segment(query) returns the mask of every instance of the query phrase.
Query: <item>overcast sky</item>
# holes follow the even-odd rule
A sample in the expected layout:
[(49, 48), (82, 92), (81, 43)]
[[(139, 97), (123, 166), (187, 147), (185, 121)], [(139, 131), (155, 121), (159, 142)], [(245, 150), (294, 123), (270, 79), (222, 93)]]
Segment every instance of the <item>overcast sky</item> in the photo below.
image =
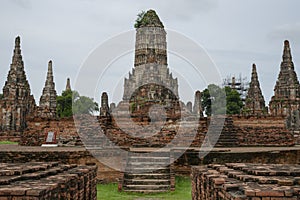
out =
[[(174, 30), (188, 37), (196, 42), (205, 49), (220, 71), (223, 78), (232, 75), (247, 77), (250, 81), (252, 63), (256, 63), (262, 91), (267, 104), (273, 94), (273, 90), (279, 71), (284, 39), (290, 40), (295, 68), (298, 76), (300, 72), (300, 0), (154, 0), (150, 1), (124, 0), (99, 1), (95, 0), (66, 0), (62, 1), (54, 0), (49, 1), (19, 0), (2, 0), (0, 4), (0, 67), (1, 71), (0, 78), (0, 87), (3, 87), (9, 69), (14, 43), (14, 37), (21, 35), (21, 48), (27, 76), (37, 103), (41, 94), (45, 79), (48, 60), (53, 60), (54, 79), (56, 84), (56, 89), (59, 95), (65, 87), (67, 77), (71, 77), (71, 85), (75, 79), (80, 66), (92, 51), (108, 39), (125, 31), (132, 30), (137, 14), (142, 10), (155, 9), (167, 29)], [(133, 61), (122, 65), (122, 72), (131, 70)], [(172, 71), (172, 64), (179, 66), (181, 62), (170, 56), (169, 63)], [(199, 79), (199, 85), (195, 84), (198, 80), (193, 80), (193, 88), (202, 90), (204, 86)], [(93, 97), (98, 101), (101, 90), (97, 94), (85, 94), (84, 90), (79, 92)], [(184, 101), (191, 100), (193, 94), (185, 94), (181, 97)], [(124, 79), (120, 76), (117, 81), (112, 79), (113, 83)]]

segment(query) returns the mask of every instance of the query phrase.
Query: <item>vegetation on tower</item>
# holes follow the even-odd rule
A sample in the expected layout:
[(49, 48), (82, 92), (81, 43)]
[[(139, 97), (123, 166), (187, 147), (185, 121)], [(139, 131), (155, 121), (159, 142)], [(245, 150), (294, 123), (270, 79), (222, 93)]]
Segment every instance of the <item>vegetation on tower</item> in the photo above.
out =
[(134, 26), (135, 28), (148, 27), (159, 27), (164, 28), (164, 27), (158, 16), (154, 10), (150, 10), (146, 12), (145, 11), (141, 11), (137, 16), (136, 22)]

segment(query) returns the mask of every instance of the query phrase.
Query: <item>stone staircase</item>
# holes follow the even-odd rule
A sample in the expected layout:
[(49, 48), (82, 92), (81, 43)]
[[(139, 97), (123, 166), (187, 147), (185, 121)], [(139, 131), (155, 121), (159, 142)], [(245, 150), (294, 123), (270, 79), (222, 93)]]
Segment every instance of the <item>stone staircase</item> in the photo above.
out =
[(234, 147), (238, 146), (237, 130), (236, 129), (233, 124), (233, 122), (232, 118), (226, 118), (225, 120), (223, 129), (218, 140), (218, 141), (215, 146), (218, 147)]
[(171, 191), (175, 184), (171, 184), (172, 176), (170, 165), (170, 152), (164, 151), (157, 152), (151, 151), (153, 152), (145, 151), (131, 151), (128, 156), (126, 170), (124, 174), (122, 186), (123, 191), (130, 192), (152, 193), (163, 192)]

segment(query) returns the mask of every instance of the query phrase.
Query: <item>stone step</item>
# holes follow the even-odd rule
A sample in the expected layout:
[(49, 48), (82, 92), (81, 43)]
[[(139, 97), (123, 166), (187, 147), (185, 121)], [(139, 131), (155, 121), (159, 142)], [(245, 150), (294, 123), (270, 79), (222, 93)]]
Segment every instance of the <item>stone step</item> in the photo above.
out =
[(170, 173), (170, 169), (168, 168), (163, 168), (159, 169), (155, 168), (126, 168), (126, 171), (132, 173), (137, 173), (141, 174), (143, 173), (147, 174), (152, 173), (156, 173), (161, 174), (161, 173), (165, 174), (166, 173)]
[(123, 181), (127, 184), (125, 185), (165, 185), (169, 186), (170, 184), (170, 180), (168, 179), (126, 179)]
[(150, 179), (163, 180), (168, 179), (170, 178), (170, 174), (168, 173), (125, 173), (124, 178), (127, 179), (141, 179), (146, 180), (144, 179), (148, 179), (152, 180)]
[(169, 190), (170, 188), (170, 186), (168, 185), (126, 185), (124, 188), (125, 191), (126, 189), (133, 190), (145, 190), (143, 191), (152, 190)]
[(154, 166), (169, 165), (170, 163), (170, 161), (168, 160), (165, 162), (159, 161), (155, 162), (157, 161), (151, 162), (153, 161), (139, 162), (132, 162), (132, 160), (129, 164), (128, 162), (128, 165), (136, 166), (141, 165), (145, 165), (145, 166), (149, 165)]
[(152, 162), (154, 163), (159, 162), (170, 163), (170, 158), (168, 157), (131, 157), (129, 160), (130, 163), (137, 162)]
[(143, 193), (162, 193), (170, 191), (168, 190), (170, 189), (156, 190), (150, 190), (144, 191), (146, 190), (132, 189), (125, 189), (124, 187), (124, 191), (127, 192)]

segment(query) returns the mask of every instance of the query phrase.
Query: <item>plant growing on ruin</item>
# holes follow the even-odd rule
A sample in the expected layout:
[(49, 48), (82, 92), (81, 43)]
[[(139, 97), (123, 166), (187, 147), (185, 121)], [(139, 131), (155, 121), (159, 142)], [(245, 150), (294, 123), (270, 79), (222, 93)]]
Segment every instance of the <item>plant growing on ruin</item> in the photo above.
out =
[(135, 28), (139, 28), (143, 23), (143, 21), (142, 20), (146, 12), (145, 11), (141, 11), (137, 16), (137, 18), (134, 25)]

